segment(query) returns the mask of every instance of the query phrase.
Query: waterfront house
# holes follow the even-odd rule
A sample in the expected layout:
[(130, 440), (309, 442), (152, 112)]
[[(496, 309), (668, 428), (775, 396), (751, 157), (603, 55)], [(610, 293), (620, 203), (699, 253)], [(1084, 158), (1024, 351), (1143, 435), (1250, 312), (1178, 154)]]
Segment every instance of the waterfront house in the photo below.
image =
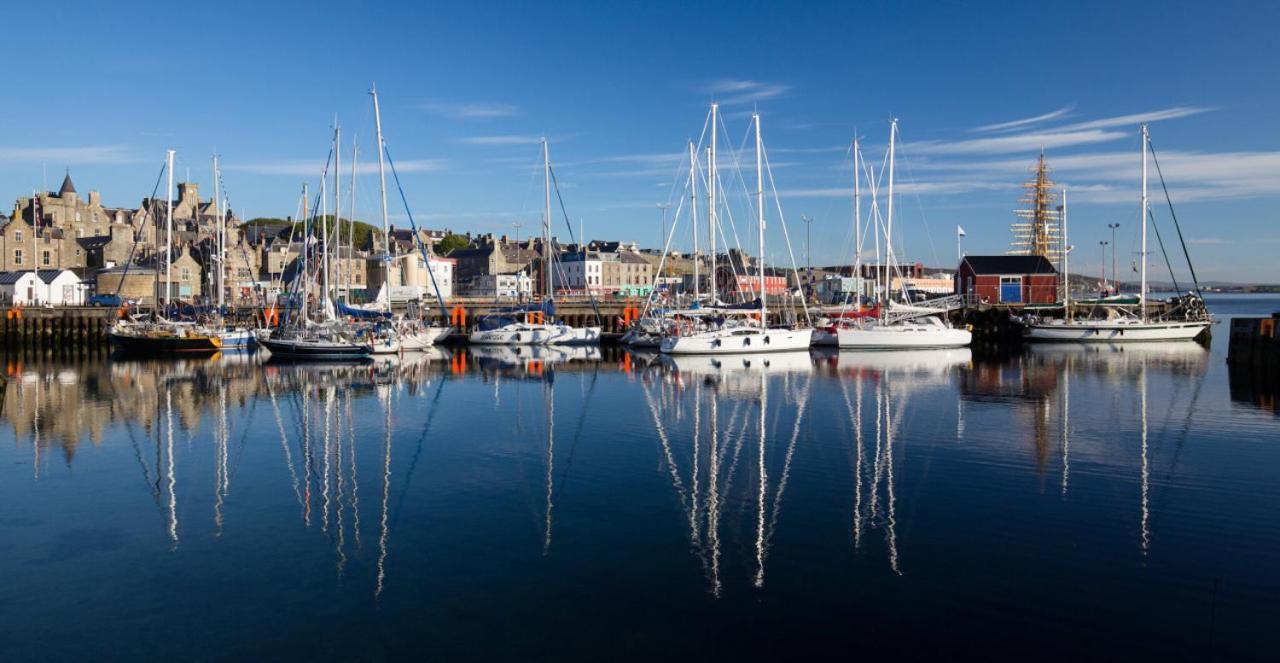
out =
[(1055, 267), (1042, 255), (997, 255), (983, 256), (964, 256), (957, 271), (956, 290), (960, 294), (975, 295), (981, 303), (1022, 305), (1027, 304), (1050, 304), (1058, 301), (1059, 279)]
[(0, 304), (9, 306), (16, 305), (35, 305), (39, 303), (40, 281), (34, 271), (6, 271), (0, 273)]
[(532, 278), (525, 272), (508, 274), (477, 275), (458, 280), (458, 294), (462, 297), (502, 301), (506, 300), (513, 301), (529, 299), (532, 293)]
[(0, 272), (0, 304), (31, 306), (39, 305), (66, 306), (77, 306), (85, 304), (87, 287), (72, 270), (49, 269), (36, 271), (14, 271)]

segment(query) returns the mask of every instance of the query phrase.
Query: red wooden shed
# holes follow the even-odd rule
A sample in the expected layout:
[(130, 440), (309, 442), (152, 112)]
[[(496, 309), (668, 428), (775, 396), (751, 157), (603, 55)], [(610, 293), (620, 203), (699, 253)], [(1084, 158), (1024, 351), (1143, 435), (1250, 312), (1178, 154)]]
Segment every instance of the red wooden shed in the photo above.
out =
[(956, 291), (963, 294), (975, 294), (981, 302), (995, 304), (1050, 304), (1059, 301), (1059, 277), (1053, 265), (1043, 256), (996, 255), (990, 256), (974, 256), (964, 256), (957, 271)]

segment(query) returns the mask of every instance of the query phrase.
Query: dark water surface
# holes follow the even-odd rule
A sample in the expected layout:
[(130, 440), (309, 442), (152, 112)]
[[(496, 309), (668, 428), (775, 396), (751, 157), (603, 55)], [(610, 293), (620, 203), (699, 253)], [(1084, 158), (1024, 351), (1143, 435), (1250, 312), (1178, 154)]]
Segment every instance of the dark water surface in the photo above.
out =
[[(764, 657), (822, 654), (958, 658), (983, 654), (1043, 658), (1270, 658), (1280, 641), (1280, 422), (1267, 389), (1230, 383), (1223, 324), (1210, 351), (1196, 344), (1032, 348), (1006, 357), (979, 357), (968, 352), (826, 353), (669, 361), (617, 351), (452, 351), (386, 367), (266, 367), (242, 358), (169, 362), (96, 361), (66, 364), (8, 359), (0, 434), (0, 660), (139, 658), (263, 659)], [(1219, 297), (1209, 304), (1220, 315), (1271, 313), (1280, 298)]]

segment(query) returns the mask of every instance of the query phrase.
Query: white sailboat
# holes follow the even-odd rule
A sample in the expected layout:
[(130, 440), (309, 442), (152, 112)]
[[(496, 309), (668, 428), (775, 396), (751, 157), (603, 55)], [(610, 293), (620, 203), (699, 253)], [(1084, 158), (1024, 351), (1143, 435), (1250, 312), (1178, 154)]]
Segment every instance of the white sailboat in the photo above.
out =
[[(711, 328), (685, 333), (678, 327), (661, 341), (660, 351), (667, 354), (736, 354), (806, 350), (812, 342), (813, 328), (771, 327), (768, 323), (768, 301), (765, 270), (765, 240), (763, 150), (759, 114), (754, 114), (756, 170), (757, 180), (756, 202), (759, 260), (757, 269), (759, 281), (759, 309), (739, 311), (749, 317), (726, 318), (723, 323)], [(716, 187), (713, 179), (710, 186), (713, 191)], [(715, 214), (712, 210), (711, 220), (714, 225)], [(712, 287), (712, 296), (714, 301), (716, 289)], [(709, 163), (710, 170), (714, 173), (714, 165)], [(748, 316), (758, 315), (757, 319)]]
[(530, 345), (556, 344), (561, 345), (586, 345), (599, 343), (602, 331), (600, 327), (576, 328), (554, 319), (553, 251), (551, 245), (551, 176), (548, 141), (544, 138), (542, 142), (544, 173), (544, 212), (542, 228), (544, 287), (545, 302), (532, 310), (527, 307), (490, 315), (481, 319), (479, 328), (469, 335), (469, 342), (473, 344)]
[[(381, 211), (383, 224), (384, 250), (383, 261), (384, 279), (375, 304), (371, 306), (343, 305), (346, 311), (364, 317), (393, 318), (390, 271), (394, 260), (391, 254), (391, 241), (385, 176), (386, 172), (387, 148), (383, 137), (378, 93), (375, 88), (370, 91), (373, 104), (378, 157)], [(385, 323), (379, 322), (370, 333), (372, 354), (394, 354), (404, 351), (422, 351), (449, 336), (453, 331), (452, 327), (432, 325), (424, 320), (396, 317)], [(434, 284), (434, 275), (431, 271), (430, 258), (419, 243), (422, 259)], [(353, 165), (352, 219), (354, 219), (354, 169)], [(443, 311), (444, 303), (437, 288), (436, 293)], [(416, 227), (410, 214), (410, 221), (416, 234)]]
[[(670, 244), (679, 223), (678, 217), (673, 223), (670, 235), (666, 239), (667, 244), (655, 275), (654, 284), (642, 314), (632, 324), (619, 340), (622, 344), (637, 348), (660, 348), (662, 338), (673, 330), (677, 316), (696, 317), (700, 311), (701, 301), (698, 246), (697, 187), (698, 175), (697, 150), (692, 139), (688, 143), (689, 165), (688, 183), (689, 191), (689, 216), (692, 233), (693, 247), (693, 298), (687, 303), (693, 308), (683, 309), (659, 309), (655, 307), (659, 290), (657, 284), (666, 262), (671, 255)], [(711, 113), (714, 119), (716, 106), (714, 104)], [(715, 154), (713, 148), (708, 155)], [(709, 201), (715, 200), (710, 196)]]
[[(972, 333), (967, 329), (952, 327), (927, 307), (895, 306), (890, 296), (891, 273), (887, 269), (884, 274), (878, 316), (874, 321), (859, 320), (860, 324), (846, 324), (835, 327), (836, 345), (843, 349), (911, 349), (968, 347), (972, 340)], [(897, 119), (891, 120), (888, 160), (888, 183), (887, 216), (885, 224), (885, 253), (890, 269), (894, 266), (892, 237), (894, 201), (894, 180)]]
[(1110, 310), (1107, 319), (1071, 319), (1068, 294), (1066, 319), (1035, 320), (1026, 324), (1023, 333), (1027, 341), (1036, 342), (1138, 342), (1195, 340), (1213, 323), (1207, 314), (1187, 315), (1183, 319), (1165, 318), (1154, 318), (1149, 314), (1147, 275), (1147, 230), (1149, 215), (1147, 156), (1149, 144), (1148, 126), (1144, 123), (1141, 127), (1141, 218), (1140, 285), (1137, 314), (1123, 314)]

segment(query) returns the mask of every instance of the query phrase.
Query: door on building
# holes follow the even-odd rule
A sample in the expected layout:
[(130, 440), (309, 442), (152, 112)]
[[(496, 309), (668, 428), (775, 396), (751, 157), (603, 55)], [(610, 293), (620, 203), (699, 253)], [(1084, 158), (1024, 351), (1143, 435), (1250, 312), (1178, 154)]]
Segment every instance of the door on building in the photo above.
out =
[(1000, 280), (1000, 301), (1003, 303), (1022, 303), (1022, 276), (1002, 276)]

